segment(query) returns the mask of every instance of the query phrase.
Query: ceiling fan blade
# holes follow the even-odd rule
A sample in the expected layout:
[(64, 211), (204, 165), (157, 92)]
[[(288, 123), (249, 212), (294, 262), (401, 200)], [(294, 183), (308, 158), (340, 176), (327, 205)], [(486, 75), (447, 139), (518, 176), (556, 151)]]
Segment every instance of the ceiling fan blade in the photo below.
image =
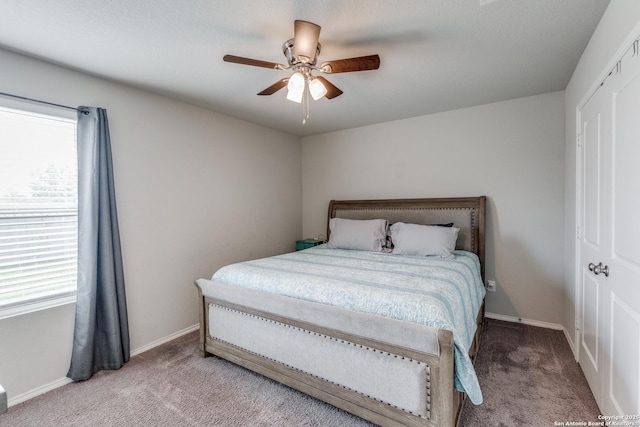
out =
[(231, 55), (226, 55), (222, 58), (225, 62), (238, 63), (236, 64), (248, 65), (267, 68), (275, 69), (279, 69), (284, 66), (280, 64), (248, 58)]
[(320, 68), (323, 72), (332, 74), (337, 73), (372, 70), (375, 70), (379, 68), (380, 64), (379, 54), (366, 56), (323, 62)]
[(327, 99), (332, 99), (342, 94), (343, 93), (341, 90), (331, 83), (328, 80), (321, 76), (316, 76), (315, 78), (319, 80), (320, 80), (327, 90), (327, 94), (326, 92), (325, 96)]
[(257, 94), (259, 95), (271, 95), (287, 85), (288, 81), (288, 78), (285, 78), (278, 81), (272, 85)]
[(315, 24), (305, 21), (299, 20), (295, 20), (294, 25), (294, 52), (299, 61), (306, 63), (313, 63), (315, 58), (316, 54), (321, 27)]

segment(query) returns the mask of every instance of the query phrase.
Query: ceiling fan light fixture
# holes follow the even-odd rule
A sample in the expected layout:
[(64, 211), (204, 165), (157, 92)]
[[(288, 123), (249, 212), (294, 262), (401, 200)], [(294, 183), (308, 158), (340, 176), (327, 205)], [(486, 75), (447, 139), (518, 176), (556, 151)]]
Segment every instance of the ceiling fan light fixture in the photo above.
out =
[(308, 84), (310, 94), (314, 100), (318, 100), (323, 97), (327, 94), (327, 90), (323, 83), (319, 79), (313, 78), (315, 79), (310, 80)]
[(298, 90), (300, 91), (294, 90), (288, 90), (288, 92), (286, 98), (291, 101), (298, 103), (301, 103), (302, 101), (303, 94), (303, 90)]
[(303, 74), (299, 72), (295, 72), (289, 79), (287, 87), (289, 91), (298, 91), (302, 92), (304, 88), (305, 84), (305, 79)]
[(305, 89), (305, 79), (302, 73), (296, 72), (290, 77), (287, 85), (288, 91), (287, 95), (287, 99), (294, 102), (299, 103), (302, 101), (303, 93)]

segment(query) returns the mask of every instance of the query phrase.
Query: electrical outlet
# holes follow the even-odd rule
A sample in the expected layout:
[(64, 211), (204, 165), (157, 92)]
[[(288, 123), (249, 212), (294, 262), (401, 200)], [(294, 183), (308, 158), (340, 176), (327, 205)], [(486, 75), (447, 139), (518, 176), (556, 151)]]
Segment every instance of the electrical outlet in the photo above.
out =
[(486, 290), (491, 292), (495, 292), (496, 290), (496, 281), (490, 280), (488, 280), (486, 286)]

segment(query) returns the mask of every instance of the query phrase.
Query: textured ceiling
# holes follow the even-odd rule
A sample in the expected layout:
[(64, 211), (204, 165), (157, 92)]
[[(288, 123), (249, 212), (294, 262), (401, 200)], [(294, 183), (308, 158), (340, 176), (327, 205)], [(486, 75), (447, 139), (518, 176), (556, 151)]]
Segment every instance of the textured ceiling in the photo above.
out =
[[(332, 131), (561, 90), (565, 88), (590, 37), (610, 0), (325, 0), (321, 1), (267, 0), (191, 0), (0, 0), (0, 47), (183, 100), (228, 115), (301, 136)], [(264, 98), (255, 94), (285, 76), (287, 72), (222, 62), (222, 56), (230, 54), (286, 64), (281, 45), (293, 35), (293, 21), (298, 18), (321, 25), (319, 62), (378, 53), (381, 59), (380, 70), (324, 76), (345, 93), (332, 100), (311, 101), (311, 119), (303, 126), (301, 106), (286, 100), (286, 89)]]

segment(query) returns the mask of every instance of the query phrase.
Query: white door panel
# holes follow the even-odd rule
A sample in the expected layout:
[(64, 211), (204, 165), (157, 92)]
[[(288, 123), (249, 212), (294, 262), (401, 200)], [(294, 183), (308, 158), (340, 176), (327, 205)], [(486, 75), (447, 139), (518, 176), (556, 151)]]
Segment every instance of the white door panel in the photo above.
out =
[[(609, 399), (611, 407), (605, 412), (623, 414), (637, 414), (637, 412), (628, 412), (638, 407), (640, 397), (638, 386), (640, 382), (640, 317), (636, 309), (627, 304), (613, 292), (611, 300), (611, 328), (610, 332), (611, 338), (611, 350), (609, 370), (610, 378), (608, 386), (609, 392), (605, 402), (605, 409)], [(612, 410), (616, 412), (608, 412)]]
[(584, 170), (595, 172), (584, 175), (583, 196), (584, 206), (583, 213), (584, 235), (584, 244), (588, 244), (593, 245), (596, 250), (600, 245), (600, 210), (601, 188), (600, 165), (601, 133), (601, 115), (597, 106), (590, 105), (584, 112), (590, 115), (585, 118), (582, 128), (584, 157), (583, 158)]
[(579, 361), (603, 415), (640, 415), (640, 189), (640, 79), (640, 55), (628, 51), (617, 68), (580, 111), (580, 130), (583, 140), (580, 152), (578, 195), (579, 216), (584, 232), (580, 234), (578, 259), (582, 273), (578, 283), (577, 313), (580, 317)]
[(603, 390), (603, 378), (605, 350), (604, 307), (604, 275), (594, 275), (593, 267), (599, 263), (607, 249), (609, 234), (601, 232), (606, 221), (607, 211), (604, 207), (605, 191), (607, 187), (606, 176), (603, 172), (603, 161), (606, 157), (606, 141), (610, 139), (611, 130), (610, 97), (606, 91), (598, 90), (581, 111), (582, 154), (581, 163), (582, 177), (581, 206), (583, 230), (580, 246), (580, 265), (582, 273), (580, 290), (581, 294), (581, 308), (580, 315), (581, 334), (579, 354), (579, 362), (598, 404), (602, 408)]
[[(582, 320), (582, 335), (581, 344), (584, 355), (583, 368), (590, 384), (596, 383), (596, 378), (598, 371), (600, 334), (599, 329), (600, 320), (599, 311), (599, 297), (600, 291), (598, 282), (593, 276), (589, 270), (585, 268), (583, 271), (583, 287), (582, 291), (583, 295)], [(584, 362), (588, 365), (584, 367)]]
[(640, 184), (640, 57), (631, 55), (624, 62), (624, 70), (612, 80), (612, 114), (613, 122), (611, 176), (611, 221), (609, 225), (612, 238), (607, 261), (610, 271), (606, 284), (610, 302), (609, 307), (610, 339), (608, 361), (604, 374), (609, 381), (605, 384), (602, 410), (609, 413), (640, 414), (640, 192), (638, 188)]
[[(614, 93), (614, 118), (615, 132), (613, 144), (614, 160), (613, 169), (614, 173), (613, 188), (613, 221), (612, 225), (614, 239), (612, 256), (628, 262), (635, 268), (640, 268), (640, 224), (638, 216), (640, 209), (640, 114), (640, 74), (628, 82), (620, 81), (618, 91)], [(640, 61), (636, 60), (639, 65)]]

